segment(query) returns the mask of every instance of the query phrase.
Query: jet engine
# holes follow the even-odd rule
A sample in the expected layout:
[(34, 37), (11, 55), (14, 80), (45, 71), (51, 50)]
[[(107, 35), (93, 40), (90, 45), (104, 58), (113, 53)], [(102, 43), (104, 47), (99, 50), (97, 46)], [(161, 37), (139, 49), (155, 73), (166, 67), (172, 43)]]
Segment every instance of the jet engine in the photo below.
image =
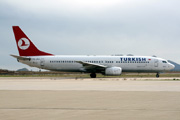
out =
[(122, 68), (120, 67), (109, 67), (111, 68), (106, 68), (105, 71), (105, 75), (116, 76), (121, 75), (122, 71)]

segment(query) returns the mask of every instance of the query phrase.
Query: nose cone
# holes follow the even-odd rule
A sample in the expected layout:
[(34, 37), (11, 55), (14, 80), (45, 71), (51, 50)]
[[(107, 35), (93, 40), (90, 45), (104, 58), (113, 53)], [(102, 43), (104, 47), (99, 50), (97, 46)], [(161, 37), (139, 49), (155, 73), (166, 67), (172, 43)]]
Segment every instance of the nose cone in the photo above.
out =
[(175, 68), (175, 66), (173, 64), (169, 63), (169, 69), (171, 70)]

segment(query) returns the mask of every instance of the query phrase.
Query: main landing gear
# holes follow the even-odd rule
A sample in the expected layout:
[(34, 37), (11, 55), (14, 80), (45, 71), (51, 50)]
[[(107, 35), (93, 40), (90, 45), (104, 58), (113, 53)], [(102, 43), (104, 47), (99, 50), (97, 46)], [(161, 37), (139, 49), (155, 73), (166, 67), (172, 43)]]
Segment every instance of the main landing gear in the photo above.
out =
[(158, 74), (157, 72), (156, 77), (159, 78), (159, 73)]
[(92, 78), (96, 78), (96, 73), (91, 73), (90, 76)]

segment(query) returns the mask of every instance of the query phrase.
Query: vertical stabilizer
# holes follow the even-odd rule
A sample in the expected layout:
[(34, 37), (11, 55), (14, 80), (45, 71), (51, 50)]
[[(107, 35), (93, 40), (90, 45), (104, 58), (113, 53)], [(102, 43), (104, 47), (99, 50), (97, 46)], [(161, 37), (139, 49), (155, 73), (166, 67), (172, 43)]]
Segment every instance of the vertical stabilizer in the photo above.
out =
[(19, 26), (13, 26), (13, 28), (12, 26), (13, 30), (16, 41), (17, 46), (19, 53), (20, 56), (43, 56), (52, 55), (54, 54), (47, 53), (39, 50), (31, 41), (20, 28)]

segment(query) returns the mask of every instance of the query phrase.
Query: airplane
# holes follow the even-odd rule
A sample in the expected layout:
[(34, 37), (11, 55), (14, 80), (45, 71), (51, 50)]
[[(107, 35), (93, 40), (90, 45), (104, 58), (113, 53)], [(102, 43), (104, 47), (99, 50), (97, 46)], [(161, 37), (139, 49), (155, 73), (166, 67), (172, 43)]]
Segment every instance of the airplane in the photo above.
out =
[(10, 55), (15, 58), (20, 62), (24, 64), (26, 64), (32, 67), (54, 71), (75, 72), (79, 72), (90, 73), (90, 77), (92, 78), (96, 78), (96, 73), (100, 73), (104, 75), (111, 76), (118, 76), (122, 74), (122, 72), (130, 72), (157, 73), (156, 76), (158, 79), (160, 71), (161, 72), (169, 71), (173, 69), (174, 69), (175, 66), (164, 59), (151, 56), (120, 56), (112, 55), (114, 56), (108, 55), (110, 56), (104, 55), (105, 56), (97, 55), (99, 56), (91, 55), (56, 55), (49, 53), (41, 51), (36, 47), (33, 43), (20, 28), (19, 26), (12, 26), (17, 46), (19, 52), (19, 56), (15, 55)]

